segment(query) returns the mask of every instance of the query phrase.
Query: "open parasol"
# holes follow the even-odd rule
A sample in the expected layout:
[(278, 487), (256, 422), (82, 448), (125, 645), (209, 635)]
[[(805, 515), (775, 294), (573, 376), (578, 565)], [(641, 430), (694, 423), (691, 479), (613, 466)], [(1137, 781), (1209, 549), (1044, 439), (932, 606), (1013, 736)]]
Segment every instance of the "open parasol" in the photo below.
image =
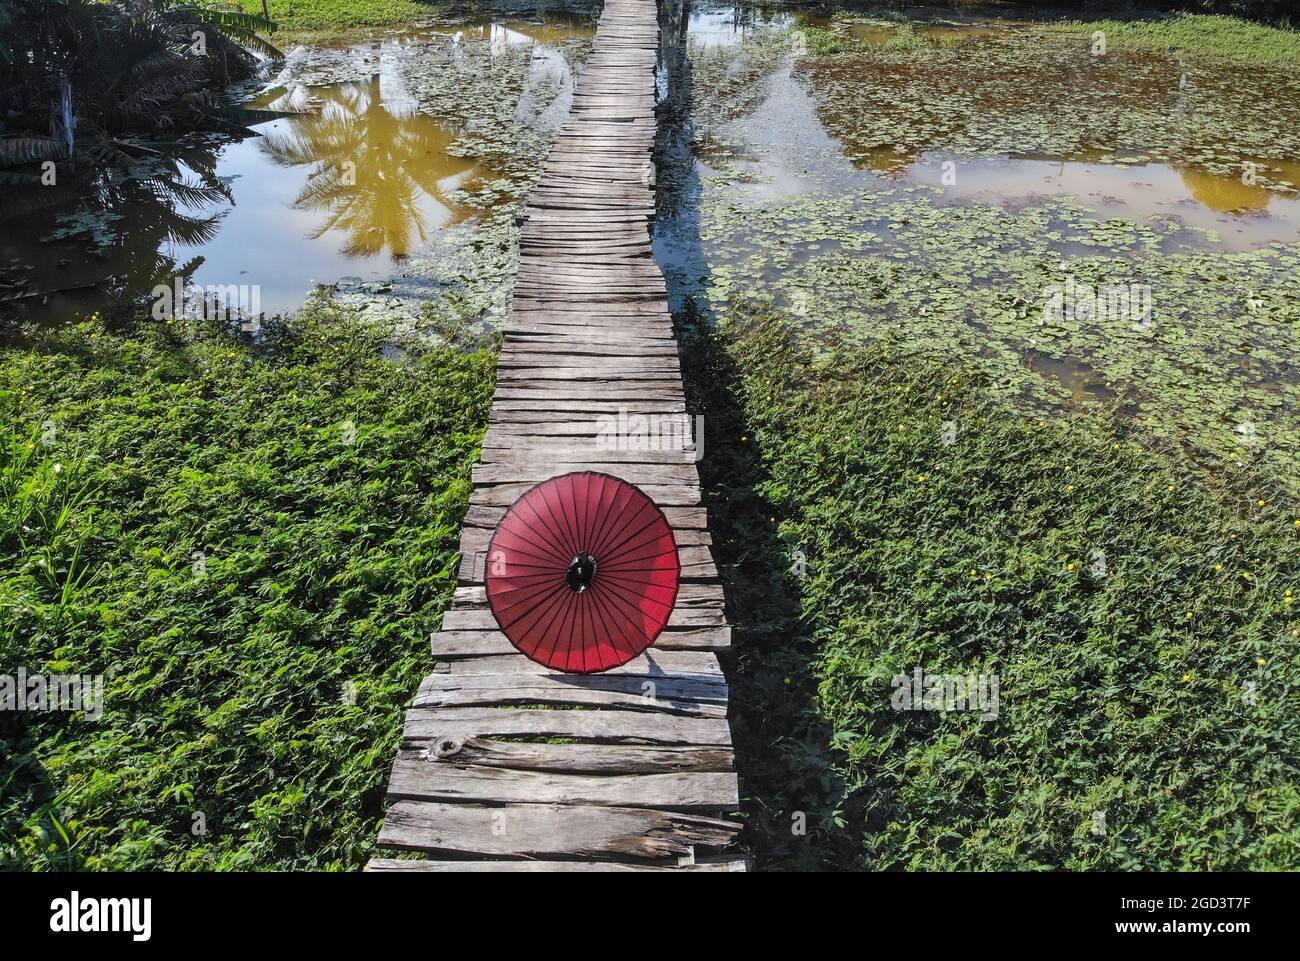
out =
[(545, 480), (522, 495), (507, 511), (490, 541), (485, 577), (488, 604), (501, 629), (514, 646), (527, 657), (556, 670), (581, 673), (603, 672), (637, 657), (653, 643), (667, 623), (676, 601), (680, 572), (676, 542), (667, 519), (655, 503), (635, 485), (601, 472), (576, 472)]

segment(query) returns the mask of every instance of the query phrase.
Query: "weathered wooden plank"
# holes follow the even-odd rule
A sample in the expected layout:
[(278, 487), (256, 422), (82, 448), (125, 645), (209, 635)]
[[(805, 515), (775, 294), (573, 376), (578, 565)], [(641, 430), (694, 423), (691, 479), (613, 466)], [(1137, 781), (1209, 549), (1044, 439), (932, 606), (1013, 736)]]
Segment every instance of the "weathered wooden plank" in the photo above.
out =
[(749, 862), (743, 859), (703, 862), (686, 862), (667, 865), (644, 864), (609, 861), (561, 861), (517, 860), (507, 861), (404, 859), (372, 858), (364, 870), (375, 873), (567, 873), (592, 871), (607, 873), (642, 872), (661, 873), (682, 871), (712, 873), (749, 871)]
[[(569, 690), (603, 693), (631, 694), (646, 702), (647, 709), (652, 709), (655, 700), (688, 701), (706, 703), (725, 703), (728, 687), (724, 677), (706, 674), (692, 675), (662, 674), (652, 670), (622, 674), (611, 671), (591, 674), (577, 674), (547, 671), (535, 675), (526, 673), (504, 675), (488, 674), (430, 673), (421, 683), (414, 703), (445, 693), (492, 689), (512, 685), (525, 689), (548, 687), (560, 687)], [(513, 660), (520, 664), (528, 662), (522, 657)]]
[(550, 462), (543, 460), (518, 460), (507, 464), (482, 464), (472, 468), (471, 479), (475, 485), (525, 482), (534, 484), (564, 474), (581, 471), (595, 471), (609, 474), (639, 486), (660, 485), (670, 486), (698, 484), (698, 475), (694, 464), (658, 464), (622, 463), (596, 460), (579, 462)]
[(740, 831), (740, 823), (688, 814), (640, 809), (595, 806), (530, 804), (498, 806), (403, 801), (391, 806), (380, 833), (379, 844), (392, 848), (473, 856), (530, 858), (545, 857), (566, 857), (666, 859), (689, 854), (694, 847), (721, 847), (731, 842)]
[[(414, 707), (482, 707), (502, 705), (539, 705), (612, 709), (713, 718), (726, 718), (726, 685), (714, 687), (714, 696), (706, 698), (697, 693), (698, 686), (692, 686), (693, 697), (680, 697), (678, 692), (668, 693), (652, 678), (619, 678), (645, 687), (645, 691), (609, 689), (605, 687), (581, 686), (558, 680), (554, 676), (504, 682), (496, 678), (494, 686), (469, 686), (421, 689), (413, 701)], [(492, 685), (494, 679), (481, 679)]]
[(467, 765), (428, 760), (425, 751), (401, 750), (394, 764), (387, 790), (389, 799), (504, 804), (605, 805), (615, 807), (650, 807), (662, 810), (726, 813), (736, 810), (739, 800), (736, 774), (725, 772), (695, 772), (589, 776), (584, 773), (566, 773)]
[(510, 356), (512, 363), (532, 362), (539, 363), (544, 358), (559, 360), (564, 357), (575, 356), (593, 359), (599, 358), (607, 361), (621, 357), (678, 357), (677, 347), (671, 340), (665, 339), (660, 342), (620, 342), (600, 343), (587, 341), (579, 335), (542, 338), (508, 334), (501, 354)]
[(635, 372), (658, 372), (664, 377), (680, 376), (680, 363), (675, 352), (624, 354), (554, 350), (532, 350), (526, 345), (513, 344), (501, 352), (497, 368), (502, 371), (534, 367), (565, 372), (572, 370), (582, 371), (584, 377), (588, 374), (627, 376)]
[[(696, 508), (684, 508), (670, 507), (663, 509), (665, 516), (676, 535), (685, 529), (696, 529), (702, 531), (707, 530), (707, 509), (702, 507)], [(503, 517), (507, 508), (501, 507), (473, 506), (468, 509), (465, 521), (466, 526), (488, 528), (495, 528)]]
[[(701, 501), (701, 492), (698, 485), (684, 485), (675, 483), (667, 485), (643, 484), (639, 485), (644, 493), (662, 508), (677, 506), (684, 507), (697, 507)], [(490, 506), (511, 505), (537, 482), (518, 481), (495, 483), (490, 486), (480, 486), (471, 495), (470, 505), (485, 505)]]
[(494, 394), (494, 400), (546, 400), (552, 402), (565, 400), (586, 401), (596, 400), (613, 401), (632, 401), (679, 400), (682, 396), (680, 385), (674, 385), (668, 382), (622, 382), (605, 380), (584, 382), (553, 382), (553, 387), (541, 386), (535, 383), (516, 382), (498, 385)]
[[(442, 661), (491, 656), (518, 656), (518, 651), (499, 630), (444, 630), (431, 635), (432, 656)], [(651, 650), (668, 651), (719, 651), (728, 649), (731, 642), (730, 627), (724, 623), (714, 626), (665, 629), (656, 640)]]
[[(706, 651), (684, 651), (656, 650), (652, 648), (644, 654), (622, 665), (604, 672), (602, 676), (615, 676), (620, 674), (669, 675), (678, 677), (697, 676), (712, 676), (721, 678), (723, 673), (715, 655)], [(519, 677), (525, 675), (540, 675), (552, 673), (547, 667), (524, 657), (511, 657), (507, 658), (489, 656), (478, 658), (467, 658), (435, 667), (434, 673), (453, 674), (457, 677), (493, 675), (507, 677)]]
[(403, 737), (410, 742), (440, 738), (452, 739), (522, 737), (545, 738), (568, 738), (594, 742), (710, 746), (728, 746), (732, 743), (729, 725), (725, 719), (687, 717), (668, 714), (650, 715), (642, 712), (613, 710), (576, 710), (516, 709), (498, 706), (481, 707), (411, 708), (406, 715)]
[(437, 738), (414, 742), (399, 755), (428, 764), (449, 764), (565, 773), (630, 774), (691, 772), (730, 772), (734, 761), (732, 749), (726, 746), (650, 745), (579, 743), (552, 744), (511, 741), (445, 735)]
[(662, 449), (635, 450), (619, 450), (612, 442), (596, 438), (529, 438), (512, 444), (493, 432), (483, 442), (480, 458), (481, 465), (508, 465), (518, 463), (535, 464), (540, 457), (554, 457), (556, 461), (578, 464), (608, 466), (612, 465), (695, 464), (695, 450), (678, 445), (674, 448), (665, 443)]

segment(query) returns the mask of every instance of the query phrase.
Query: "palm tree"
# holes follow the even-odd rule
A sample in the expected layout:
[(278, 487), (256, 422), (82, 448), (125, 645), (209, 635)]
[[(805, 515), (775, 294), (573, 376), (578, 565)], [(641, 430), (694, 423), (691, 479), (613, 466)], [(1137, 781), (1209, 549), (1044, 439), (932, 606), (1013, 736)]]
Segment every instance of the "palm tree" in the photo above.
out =
[[(215, 94), (215, 87), (250, 74), (255, 61), (251, 51), (274, 57), (279, 53), (257, 34), (274, 30), (274, 24), (260, 16), (173, 0), (0, 0), (0, 107), (6, 120), (0, 130), (0, 168), (14, 168), (48, 160), (73, 162), (80, 142), (89, 142), (89, 152), (97, 161), (121, 163), (138, 154), (129, 135), (177, 127), (230, 128), (248, 122), (232, 115)], [(31, 171), (0, 171), (0, 183), (19, 184), (35, 182)]]

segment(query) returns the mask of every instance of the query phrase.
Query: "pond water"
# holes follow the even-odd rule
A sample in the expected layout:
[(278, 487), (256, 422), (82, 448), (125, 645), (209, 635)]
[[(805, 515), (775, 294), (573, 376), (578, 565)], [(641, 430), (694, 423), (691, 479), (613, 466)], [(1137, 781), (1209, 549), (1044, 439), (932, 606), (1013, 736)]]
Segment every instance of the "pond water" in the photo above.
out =
[[(903, 356), (939, 355), (975, 361), (1008, 400), (1050, 411), (1118, 408), (1151, 434), (1189, 447), (1227, 468), (1261, 457), (1298, 477), (1300, 391), (1292, 356), (1300, 305), (1300, 72), (1280, 67), (1255, 67), (1113, 47), (1105, 58), (1092, 55), (1089, 35), (1026, 21), (969, 18), (963, 24), (855, 22), (788, 13), (767, 17), (720, 6), (696, 10), (686, 26), (682, 64), (667, 84), (686, 105), (690, 130), (661, 148), (661, 208), (655, 244), (675, 301), (714, 321), (756, 310), (776, 313), (815, 350), (839, 338), (884, 343)], [(828, 29), (859, 46), (831, 55), (813, 53), (799, 33), (809, 25)], [(1110, 316), (1104, 305), (1129, 302), (1151, 304), (1143, 316)], [(1053, 291), (1079, 292), (1080, 307), (1050, 308)], [(1246, 450), (1242, 436), (1265, 439)]]
[[(258, 135), (223, 149), (217, 168), (218, 176), (231, 179), (234, 200), (223, 213), (219, 232), (209, 243), (177, 246), (178, 256), (201, 255), (204, 263), (191, 275), (196, 285), (231, 283), (231, 278), (258, 278), (263, 309), (273, 313), (294, 310), (316, 283), (332, 283), (347, 276), (384, 280), (402, 260), (427, 243), (432, 233), (472, 216), (472, 209), (455, 199), (457, 191), (486, 173), (477, 161), (447, 153), (456, 133), (394, 95), (381, 74), (366, 82), (297, 89), (315, 103), (316, 115), (275, 121), (256, 127)], [(273, 108), (291, 107), (295, 93), (259, 97), (258, 105)]]
[[(293, 114), (250, 127), (255, 135), (244, 139), (198, 138), (177, 150), (170, 174), (174, 183), (207, 186), (197, 194), (182, 188), (140, 208), (124, 196), (81, 198), (73, 209), (42, 210), (20, 219), (0, 244), (0, 262), (20, 266), (33, 290), (66, 290), (27, 311), (39, 320), (56, 321), (94, 305), (102, 292), (82, 286), (109, 276), (137, 286), (149, 281), (168, 259), (193, 266), (185, 275), (197, 286), (255, 285), (260, 309), (268, 314), (293, 312), (318, 284), (386, 290), (406, 272), (412, 256), (435, 249), (457, 225), (480, 221), (526, 174), (525, 146), (534, 150), (566, 114), (579, 43), (595, 33), (592, 22), (562, 16), (531, 21), (482, 19), (388, 32), (371, 40), (291, 50), (282, 68), (244, 106)], [(151, 225), (167, 216), (159, 206), (206, 228), (168, 232)], [(490, 141), (516, 123), (536, 136)], [(473, 81), (458, 85), (454, 78), (470, 74)]]
[[(1292, 357), (1300, 307), (1300, 70), (1113, 47), (1095, 56), (1086, 30), (971, 13), (941, 21), (926, 13), (904, 23), (726, 4), (693, 3), (686, 11), (665, 4), (656, 246), (676, 308), (689, 301), (710, 321), (749, 310), (775, 311), (815, 349), (837, 339), (885, 343), (904, 356), (937, 354), (976, 361), (1007, 399), (1049, 410), (1121, 409), (1161, 439), (1185, 444), (1225, 464), (1261, 457), (1300, 477), (1300, 389)], [(435, 337), (450, 324), (493, 325), (508, 307), (517, 256), (515, 213), (570, 106), (574, 79), (594, 35), (592, 18), (550, 15), (532, 18), (482, 17), (379, 32), (358, 40), (297, 48), (250, 94), (250, 107), (289, 112), (244, 139), (189, 138), (171, 155), (142, 159), (133, 177), (106, 179), (73, 206), (25, 213), (0, 237), (0, 273), (27, 292), (65, 291), (23, 301), (28, 319), (48, 323), (100, 307), (106, 277), (119, 287), (137, 286), (181, 263), (199, 285), (256, 285), (264, 312), (291, 311), (320, 283), (336, 300), (401, 333)], [(843, 52), (819, 54), (807, 40), (814, 27), (838, 36)], [(1142, 317), (1112, 316), (1096, 304), (1147, 304)], [(1050, 310), (1054, 290), (1083, 301)]]

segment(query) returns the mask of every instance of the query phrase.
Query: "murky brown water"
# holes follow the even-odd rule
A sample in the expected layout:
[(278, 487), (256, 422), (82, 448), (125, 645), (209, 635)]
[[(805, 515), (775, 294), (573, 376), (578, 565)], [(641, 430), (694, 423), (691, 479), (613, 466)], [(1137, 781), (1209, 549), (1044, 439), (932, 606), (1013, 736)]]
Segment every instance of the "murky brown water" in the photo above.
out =
[[(1263, 456), (1289, 475), (1300, 456), (1294, 418), (1300, 399), (1291, 343), (1300, 274), (1300, 154), (1293, 131), (1300, 129), (1300, 70), (1282, 65), (1251, 67), (1210, 57), (1119, 48), (1095, 57), (1085, 34), (1036, 23), (911, 24), (902, 37), (888, 25), (834, 25), (866, 48), (819, 55), (805, 43), (763, 37), (763, 25), (796, 30), (811, 17), (745, 15), (720, 6), (697, 10), (688, 27), (692, 128), (660, 184), (670, 195), (657, 223), (656, 246), (675, 304), (720, 321), (748, 311), (769, 312), (814, 351), (838, 340), (887, 344), (900, 355), (974, 360), (1003, 395), (1038, 408), (1115, 406), (1164, 442), (1187, 443), (1218, 458), (1240, 453), (1239, 424), (1250, 423), (1271, 437)], [(1150, 311), (1139, 317), (1091, 310), (1092, 289), (1144, 291)], [(1052, 290), (1084, 290), (1078, 312), (1049, 311)]]
[[(706, 135), (701, 156), (706, 176), (715, 176), (719, 159), (741, 176), (728, 189), (749, 203), (769, 204), (816, 192), (847, 193), (892, 184), (942, 187), (944, 202), (996, 204), (1011, 210), (1048, 198), (1069, 197), (1082, 201), (1097, 219), (1125, 218), (1139, 222), (1160, 218), (1176, 221), (1198, 233), (1182, 238), (1190, 245), (1222, 250), (1249, 250), (1274, 241), (1300, 242), (1300, 195), (1277, 184), (1300, 185), (1300, 160), (1253, 156), (1249, 161), (1270, 177), (1267, 184), (1203, 169), (1194, 156), (1168, 162), (1149, 159), (1138, 151), (1114, 148), (1071, 151), (1057, 154), (1013, 151), (990, 155), (953, 150), (938, 133), (918, 150), (909, 145), (863, 147), (844, 137), (854, 121), (826, 106), (820, 78), (829, 74), (852, 89), (853, 60), (843, 66), (834, 61), (811, 70), (778, 67), (765, 82), (765, 93), (754, 109), (726, 127)], [(1014, 23), (992, 26), (915, 27), (917, 33), (964, 38), (1015, 35)], [(709, 22), (701, 32), (704, 43), (718, 43), (720, 37), (739, 43), (744, 33), (724, 31)], [(845, 31), (887, 38), (893, 30), (857, 23)], [(1129, 94), (1135, 107), (1151, 94), (1144, 83), (1136, 82)], [(863, 76), (857, 83), (879, 86), (880, 78)], [(982, 94), (971, 90), (964, 94), (978, 101)]]
[[(68, 216), (68, 208), (38, 211), (9, 222), (0, 241), (0, 264), (18, 268), (30, 290), (53, 292), (24, 302), (28, 319), (54, 323), (96, 308), (103, 292), (90, 286), (111, 276), (132, 286), (147, 283), (160, 251), (183, 263), (202, 258), (188, 275), (197, 286), (257, 283), (261, 309), (269, 314), (295, 310), (316, 284), (385, 281), (401, 270), (404, 259), (429, 246), (439, 233), (477, 215), (462, 195), (509, 173), (495, 170), (455, 149), (462, 128), (435, 119), (420, 85), (421, 59), (430, 47), (457, 49), (467, 43), (486, 44), (491, 57), (531, 49), (536, 73), (564, 78), (572, 72), (558, 45), (594, 34), (592, 23), (561, 16), (534, 22), (489, 20), (391, 31), (375, 41), (293, 51), (279, 80), (247, 105), (302, 114), (253, 126), (256, 136), (214, 148), (193, 145), (179, 154), (178, 178), (194, 184), (205, 177), (225, 183), (229, 196), (187, 204), (187, 193), (171, 206), (183, 217), (218, 218), (210, 229), (168, 231), (169, 203), (111, 202), (106, 221), (119, 236), (97, 247), (82, 235), (59, 240), (57, 215)], [(319, 84), (296, 82), (323, 73), (359, 74), (355, 81)], [(88, 212), (96, 205), (87, 197), (73, 207)]]
[[(488, 20), (390, 31), (378, 40), (292, 55), (281, 84), (264, 91), (250, 105), (305, 113), (255, 127), (258, 136), (208, 151), (183, 152), (179, 173), (192, 181), (202, 175), (226, 183), (231, 199), (201, 206), (174, 205), (178, 216), (220, 216), (213, 230), (173, 224), (165, 203), (119, 202), (112, 212), (123, 241), (89, 248), (84, 235), (60, 240), (49, 211), (14, 220), (0, 241), (0, 264), (20, 268), (33, 290), (56, 291), (33, 315), (56, 319), (94, 306), (98, 294), (84, 286), (105, 277), (141, 278), (160, 250), (182, 261), (202, 257), (191, 278), (200, 285), (258, 280), (264, 311), (292, 311), (317, 283), (385, 281), (442, 232), (477, 215), (463, 195), (504, 174), (453, 149), (461, 130), (433, 117), (409, 82), (407, 66), (433, 44), (488, 43), (494, 52), (533, 47), (533, 59), (563, 74), (571, 70), (558, 51), (563, 43), (592, 34), (592, 23), (561, 16), (534, 21)], [(1097, 220), (1176, 221), (1190, 230), (1178, 241), (1190, 247), (1233, 251), (1300, 241), (1300, 201), (1295, 194), (1203, 169), (1194, 159), (1133, 162), (1122, 150), (982, 155), (953, 149), (940, 133), (918, 144), (861, 146), (853, 140), (853, 119), (827, 106), (825, 78), (840, 82), (835, 61), (808, 70), (788, 59), (769, 74), (754, 108), (726, 127), (699, 137), (700, 173), (740, 204), (769, 205), (804, 196), (850, 195), (885, 186), (936, 187), (939, 203), (996, 205), (1012, 212), (1048, 198), (1077, 198)], [(691, 45), (732, 47), (754, 32), (828, 21), (720, 7), (696, 7), (686, 29)], [(996, 42), (1018, 29), (1013, 23), (914, 24), (915, 34), (939, 42)], [(330, 57), (366, 76), (339, 83), (297, 83), (295, 64)], [(842, 28), (854, 38), (885, 47), (895, 31), (869, 23)], [(1300, 161), (1260, 158), (1275, 179), (1300, 185)], [(1154, 95), (1148, 73), (1137, 73), (1128, 94), (1135, 105)], [(988, 99), (1007, 89), (995, 84), (970, 96)], [(879, 87), (881, 77), (865, 75), (847, 82)]]

